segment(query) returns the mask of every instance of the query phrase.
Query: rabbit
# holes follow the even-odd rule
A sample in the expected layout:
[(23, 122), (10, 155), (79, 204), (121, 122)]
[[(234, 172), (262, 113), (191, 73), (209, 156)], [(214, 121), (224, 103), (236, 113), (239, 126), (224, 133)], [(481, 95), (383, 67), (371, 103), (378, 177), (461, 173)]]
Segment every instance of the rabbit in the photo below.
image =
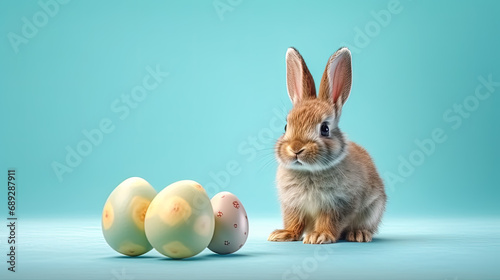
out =
[(302, 57), (296, 49), (290, 47), (286, 54), (286, 64), (287, 90), (293, 106), (288, 115), (284, 134), (276, 141), (275, 152), (278, 163), (276, 181), (284, 223), (284, 229), (278, 229), (270, 234), (268, 241), (302, 241), (306, 244), (322, 244), (333, 243), (341, 239), (354, 242), (370, 242), (377, 230), (385, 209), (387, 198), (383, 183), (370, 156), (364, 148), (351, 141), (340, 131), (338, 124), (342, 109), (350, 94), (352, 79), (351, 54), (348, 48), (342, 47), (330, 57), (321, 80), (318, 98), (316, 94), (314, 81)]

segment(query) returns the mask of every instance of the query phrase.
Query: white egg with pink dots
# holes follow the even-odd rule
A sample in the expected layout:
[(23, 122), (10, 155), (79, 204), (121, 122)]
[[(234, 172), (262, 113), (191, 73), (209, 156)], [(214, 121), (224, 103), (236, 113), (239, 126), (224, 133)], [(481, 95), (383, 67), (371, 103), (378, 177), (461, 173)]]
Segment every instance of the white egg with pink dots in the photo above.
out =
[(249, 226), (247, 214), (240, 200), (233, 194), (229, 192), (220, 192), (214, 196), (211, 200), (212, 207), (214, 212), (215, 222), (215, 227), (214, 234), (208, 248), (212, 251), (219, 254), (229, 254), (238, 251), (246, 242), (248, 235)]

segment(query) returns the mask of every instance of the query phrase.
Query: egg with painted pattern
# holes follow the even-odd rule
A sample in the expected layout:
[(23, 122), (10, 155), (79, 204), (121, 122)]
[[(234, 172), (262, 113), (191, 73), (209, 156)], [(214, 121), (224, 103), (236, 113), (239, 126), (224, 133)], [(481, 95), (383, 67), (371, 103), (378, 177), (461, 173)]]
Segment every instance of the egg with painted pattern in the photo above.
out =
[(211, 251), (220, 254), (229, 254), (238, 251), (245, 243), (248, 237), (249, 227), (248, 218), (245, 210), (240, 200), (233, 194), (229, 192), (220, 192), (211, 199), (215, 221), (215, 228), (214, 235), (208, 247)]
[(112, 192), (105, 203), (102, 215), (102, 231), (105, 239), (111, 248), (122, 254), (130, 256), (138, 256), (150, 251), (152, 247), (146, 236), (144, 222), (147, 210), (151, 202), (158, 192), (144, 179), (137, 177), (131, 177), (119, 184)]
[(196, 255), (205, 249), (211, 241), (214, 230), (214, 222), (213, 210), (208, 196), (205, 190), (199, 183), (189, 180), (184, 180), (173, 183), (158, 193), (151, 203), (145, 218), (145, 229), (146, 235), (150, 243), (157, 251), (166, 256), (177, 259), (188, 258)]

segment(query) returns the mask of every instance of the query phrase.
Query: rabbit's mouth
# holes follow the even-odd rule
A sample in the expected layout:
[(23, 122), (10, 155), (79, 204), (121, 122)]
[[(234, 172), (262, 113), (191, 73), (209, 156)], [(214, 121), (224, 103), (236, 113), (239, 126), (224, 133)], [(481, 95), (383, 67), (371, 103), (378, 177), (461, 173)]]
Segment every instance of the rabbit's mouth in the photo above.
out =
[(310, 172), (317, 171), (325, 169), (324, 167), (316, 163), (312, 163), (298, 159), (292, 159), (287, 165), (286, 163), (286, 168), (293, 170), (302, 171), (308, 171)]

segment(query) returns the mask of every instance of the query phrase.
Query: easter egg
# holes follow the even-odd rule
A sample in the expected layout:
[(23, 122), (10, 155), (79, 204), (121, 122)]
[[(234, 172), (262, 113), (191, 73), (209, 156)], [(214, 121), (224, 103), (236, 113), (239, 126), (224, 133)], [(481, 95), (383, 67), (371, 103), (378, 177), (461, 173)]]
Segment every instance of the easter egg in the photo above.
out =
[(133, 177), (125, 180), (116, 187), (109, 196), (104, 206), (102, 217), (102, 231), (105, 239), (111, 248), (122, 254), (130, 256), (137, 256), (145, 253), (153, 249), (146, 237), (144, 223), (145, 215), (150, 204), (157, 192), (146, 180), (138, 177)]
[(150, 243), (157, 251), (166, 256), (178, 259), (191, 257), (196, 255), (205, 249), (210, 242), (212, 238), (214, 230), (214, 219), (212, 207), (209, 199), (204, 188), (195, 181), (188, 180), (184, 180), (173, 183), (158, 193), (151, 203), (145, 218), (145, 229), (146, 235)]
[(248, 237), (249, 225), (246, 212), (240, 200), (233, 194), (229, 192), (222, 192), (215, 195), (211, 200), (211, 202), (215, 219), (215, 229), (213, 237), (208, 247), (212, 251), (219, 254), (229, 254), (238, 251), (245, 243)]

